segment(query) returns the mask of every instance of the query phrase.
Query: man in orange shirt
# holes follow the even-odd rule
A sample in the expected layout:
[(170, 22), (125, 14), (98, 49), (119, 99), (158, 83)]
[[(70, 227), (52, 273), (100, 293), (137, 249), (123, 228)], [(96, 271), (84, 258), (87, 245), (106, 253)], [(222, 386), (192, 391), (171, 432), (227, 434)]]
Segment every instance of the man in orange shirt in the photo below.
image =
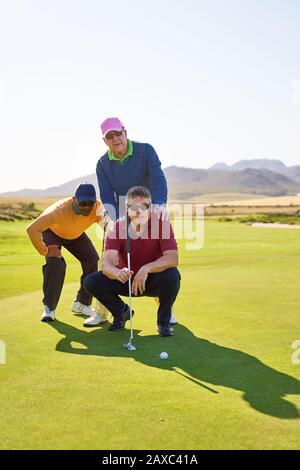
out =
[(101, 222), (104, 218), (104, 212), (102, 204), (97, 200), (94, 185), (87, 183), (80, 183), (77, 188), (74, 196), (60, 200), (49, 207), (27, 227), (27, 232), (33, 245), (40, 254), (46, 257), (46, 263), (43, 267), (43, 288), (44, 296), (43, 300), (44, 310), (40, 320), (46, 322), (55, 320), (55, 310), (59, 300), (64, 281), (66, 269), (66, 264), (61, 252), (63, 246), (80, 261), (83, 273), (80, 280), (81, 286), (72, 305), (72, 311), (89, 317), (96, 312), (91, 308), (92, 297), (83, 289), (83, 281), (87, 275), (97, 271), (99, 256), (91, 241), (84, 231), (93, 224)]

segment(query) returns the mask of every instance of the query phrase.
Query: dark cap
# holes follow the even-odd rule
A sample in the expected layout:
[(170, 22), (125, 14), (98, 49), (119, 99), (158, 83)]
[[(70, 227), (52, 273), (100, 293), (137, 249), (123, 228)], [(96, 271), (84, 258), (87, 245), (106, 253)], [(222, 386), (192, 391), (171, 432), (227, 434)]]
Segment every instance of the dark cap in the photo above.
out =
[(83, 182), (78, 185), (75, 191), (75, 197), (77, 198), (78, 202), (87, 201), (91, 201), (95, 202), (96, 200), (96, 192), (94, 187), (91, 183)]

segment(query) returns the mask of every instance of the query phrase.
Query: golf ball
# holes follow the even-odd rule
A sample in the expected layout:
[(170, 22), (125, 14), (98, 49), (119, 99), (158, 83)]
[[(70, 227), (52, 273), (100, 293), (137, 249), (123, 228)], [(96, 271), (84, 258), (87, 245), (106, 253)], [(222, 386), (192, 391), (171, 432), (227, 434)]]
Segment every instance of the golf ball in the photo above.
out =
[(167, 352), (163, 352), (160, 354), (160, 358), (165, 360), (166, 359), (168, 358), (168, 353)]

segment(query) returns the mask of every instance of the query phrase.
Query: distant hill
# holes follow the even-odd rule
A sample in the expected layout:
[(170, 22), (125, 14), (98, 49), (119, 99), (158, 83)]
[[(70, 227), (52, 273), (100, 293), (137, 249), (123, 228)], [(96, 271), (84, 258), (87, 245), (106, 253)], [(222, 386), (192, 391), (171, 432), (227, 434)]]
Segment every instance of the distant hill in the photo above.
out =
[(211, 170), (216, 169), (220, 170), (235, 171), (241, 171), (249, 168), (254, 169), (264, 169), (284, 175), (289, 178), (300, 182), (300, 165), (296, 166), (287, 167), (284, 163), (279, 160), (273, 159), (255, 159), (251, 160), (242, 160), (230, 166), (225, 163), (219, 162), (208, 169)]
[(296, 181), (300, 182), (300, 165), (296, 166), (288, 167), (286, 170), (285, 175), (290, 178)]
[(239, 171), (244, 170), (249, 168), (258, 170), (260, 169), (264, 169), (278, 173), (284, 174), (286, 170), (286, 168), (285, 164), (278, 160), (272, 159), (256, 159), (254, 160), (242, 160), (236, 163), (230, 167), (228, 168), (232, 171)]
[(283, 175), (267, 170), (246, 169), (241, 171), (230, 171), (190, 169), (175, 167), (169, 167), (164, 170), (168, 181), (170, 195), (177, 198), (188, 198), (203, 194), (216, 193), (229, 193), (231, 192), (253, 194), (259, 194), (273, 196), (277, 196), (293, 194), (300, 192), (300, 183), (290, 179)]
[(97, 179), (95, 174), (90, 174), (67, 182), (61, 185), (53, 187), (48, 188), (44, 190), (36, 189), (23, 189), (18, 191), (8, 192), (0, 194), (1, 196), (12, 197), (46, 197), (48, 198), (60, 196), (65, 197), (70, 195), (74, 193), (74, 189), (76, 188), (78, 184), (84, 181), (88, 182), (93, 184), (98, 192), (98, 186)]
[(226, 163), (222, 162), (217, 162), (217, 163), (210, 167), (209, 169), (212, 170), (230, 170), (230, 165), (229, 167)]
[[(282, 162), (275, 160), (262, 159), (260, 160), (243, 160), (231, 166), (220, 162), (208, 169), (196, 169), (183, 167), (171, 166), (164, 169), (165, 174), (168, 181), (169, 195), (173, 198), (185, 199), (203, 194), (222, 193), (235, 193), (254, 194), (270, 196), (281, 196), (295, 194), (300, 192), (300, 166), (287, 167)], [(25, 189), (18, 191), (4, 193), (0, 196), (15, 197), (45, 197), (49, 198), (54, 197), (64, 197), (73, 194), (75, 188), (80, 182), (85, 181), (94, 184), (98, 192), (98, 186), (95, 174), (91, 174), (67, 182), (64, 184), (43, 190), (35, 189)]]

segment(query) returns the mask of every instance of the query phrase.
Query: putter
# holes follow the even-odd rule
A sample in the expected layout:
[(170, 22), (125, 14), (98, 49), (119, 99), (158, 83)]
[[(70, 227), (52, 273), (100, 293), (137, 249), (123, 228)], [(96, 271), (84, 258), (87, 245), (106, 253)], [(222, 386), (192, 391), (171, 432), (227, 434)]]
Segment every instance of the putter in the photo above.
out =
[[(128, 349), (128, 350), (132, 351), (136, 350), (136, 348), (132, 343), (133, 336), (132, 317), (132, 306), (131, 285), (131, 279), (130, 277), (128, 281), (129, 289), (129, 299), (130, 319), (130, 338), (128, 343), (124, 344), (124, 348)], [(127, 214), (126, 233), (126, 240), (127, 260), (127, 266), (130, 273), (131, 268), (130, 261), (130, 236), (128, 232), (129, 220), (129, 219)]]

